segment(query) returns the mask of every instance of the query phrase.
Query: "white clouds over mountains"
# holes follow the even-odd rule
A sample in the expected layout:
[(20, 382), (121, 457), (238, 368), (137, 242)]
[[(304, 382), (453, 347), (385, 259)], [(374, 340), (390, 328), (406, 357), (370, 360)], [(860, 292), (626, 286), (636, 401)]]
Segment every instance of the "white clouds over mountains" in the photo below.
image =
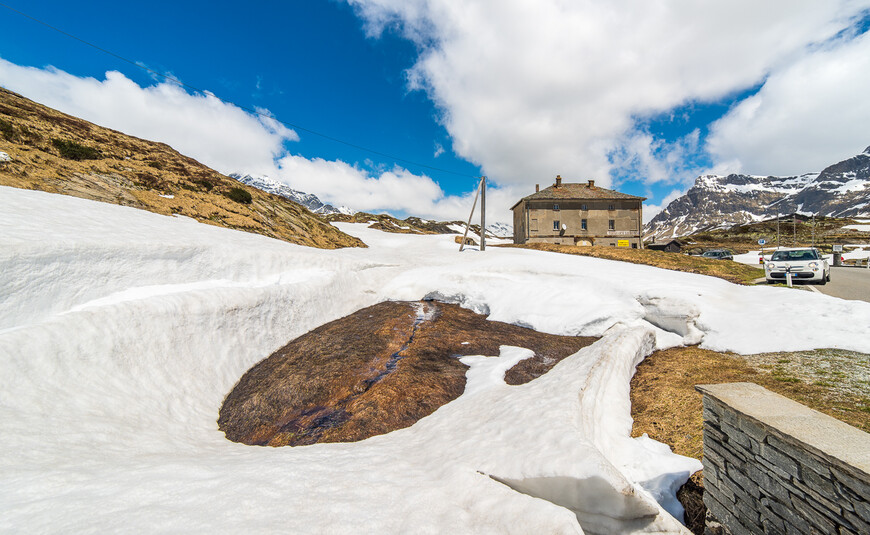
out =
[(0, 84), (38, 102), (77, 117), (139, 137), (166, 143), (182, 153), (195, 158), (223, 173), (227, 173), (249, 166), (261, 166), (284, 153), (283, 143), (288, 140), (298, 140), (297, 134), (270, 118), (250, 114), (209, 94), (191, 94), (175, 84), (166, 82), (143, 88), (117, 71), (107, 72), (104, 80), (87, 77), (79, 77), (51, 67), (43, 69), (19, 66), (0, 58)]
[[(424, 217), (447, 219), (465, 219), (471, 203), (465, 196), (448, 196), (430, 177), (415, 175), (404, 169), (398, 168), (375, 175), (344, 162), (289, 155), (283, 143), (299, 140), (297, 133), (269, 117), (267, 110), (258, 110), (261, 115), (249, 113), (210, 94), (191, 94), (176, 84), (167, 81), (143, 88), (119, 72), (107, 72), (104, 80), (76, 76), (51, 67), (43, 69), (16, 65), (0, 58), (0, 84), (43, 104), (83, 119), (139, 137), (166, 143), (175, 149), (225, 174), (240, 172), (266, 175), (307, 193), (313, 193), (325, 202), (350, 206), (357, 210), (403, 212)], [(506, 198), (492, 207), (491, 218), (513, 203)], [(509, 192), (494, 190), (489, 194), (496, 197), (507, 196)]]
[[(802, 173), (856, 151), (868, 143), (865, 126), (870, 118), (866, 107), (868, 40), (833, 39), (870, 5), (867, 1), (757, 1), (703, 2), (680, 0), (665, 2), (607, 1), (385, 0), (348, 0), (366, 21), (373, 37), (390, 28), (418, 44), (420, 58), (409, 72), (410, 86), (425, 89), (440, 108), (457, 153), (482, 166), (486, 174), (505, 184), (526, 185), (558, 171), (571, 178), (595, 177), (607, 184), (613, 152), (634, 163), (640, 180), (655, 182), (672, 169), (674, 149), (654, 147), (662, 142), (635, 131), (637, 119), (658, 114), (688, 103), (716, 101), (763, 83), (761, 93), (738, 105), (715, 125), (711, 142), (714, 165), (722, 161), (767, 170), (788, 160), (777, 155), (767, 159), (764, 150), (770, 145), (781, 146), (784, 152), (801, 152)], [(823, 130), (801, 127), (821, 123), (838, 132), (833, 139)]]
[[(372, 37), (391, 30), (416, 43), (419, 54), (407, 73), (409, 88), (424, 90), (437, 107), (456, 154), (478, 165), (502, 188), (490, 190), (490, 220), (507, 220), (507, 207), (558, 173), (570, 180), (595, 179), (607, 187), (612, 173), (641, 182), (648, 190), (650, 216), (709, 166), (716, 172), (788, 174), (809, 172), (852, 155), (870, 144), (866, 125), (870, 123), (870, 34), (855, 31), (858, 17), (870, 17), (870, 0), (733, 0), (728, 2), (599, 0), (345, 0), (354, 6)], [(59, 110), (136, 136), (162, 141), (220, 171), (267, 175), (331, 203), (369, 211), (385, 210), (441, 219), (465, 218), (470, 195), (448, 196), (435, 180), (398, 168), (373, 173), (350, 163), (291, 155), (286, 148), (298, 135), (270, 118), (254, 115), (207, 94), (192, 94), (169, 82), (143, 88), (118, 72), (107, 72), (105, 80), (78, 77), (52, 68), (21, 67), (0, 59), (0, 84)], [(643, 126), (648, 120), (679, 108), (725, 101), (732, 107), (711, 125), (690, 118), (684, 130), (664, 139)], [(739, 102), (735, 96), (757, 86), (761, 89)]]

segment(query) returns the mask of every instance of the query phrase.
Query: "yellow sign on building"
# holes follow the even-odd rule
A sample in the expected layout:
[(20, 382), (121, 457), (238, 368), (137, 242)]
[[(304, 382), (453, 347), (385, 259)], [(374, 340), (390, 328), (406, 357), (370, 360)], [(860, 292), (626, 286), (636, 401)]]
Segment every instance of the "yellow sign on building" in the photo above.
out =
[(618, 240), (617, 243), (618, 247), (629, 247), (630, 245), (630, 241), (628, 240)]

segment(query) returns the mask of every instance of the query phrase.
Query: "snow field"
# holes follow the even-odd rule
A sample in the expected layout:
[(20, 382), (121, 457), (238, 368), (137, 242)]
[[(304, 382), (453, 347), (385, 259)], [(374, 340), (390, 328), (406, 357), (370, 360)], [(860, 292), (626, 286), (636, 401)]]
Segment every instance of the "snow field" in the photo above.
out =
[[(702, 346), (744, 352), (836, 346), (870, 353), (870, 304), (784, 289), (739, 287), (717, 279), (604, 260), (511, 249), (458, 252), (452, 236), (393, 235), (346, 223), (338, 226), (364, 240), (370, 248), (323, 251), (132, 209), (44, 193), (0, 187), (0, 437), (0, 531), (79, 532), (133, 531), (296, 532), (304, 533), (411, 532), (549, 533), (679, 531), (680, 527), (659, 505), (678, 513), (672, 492), (699, 465), (646, 438), (630, 439), (628, 384), (635, 365), (655, 348), (681, 344), (687, 336), (700, 338)], [(293, 338), (317, 326), (385, 299), (419, 299), (427, 295), (441, 297), (507, 321), (554, 333), (605, 335), (604, 339), (560, 363), (548, 374), (520, 388), (504, 385), (500, 373), (529, 352), (504, 346), (499, 359), (470, 358), (467, 393), (411, 427), (357, 443), (271, 449), (229, 443), (215, 426), (220, 402), (247, 369)]]

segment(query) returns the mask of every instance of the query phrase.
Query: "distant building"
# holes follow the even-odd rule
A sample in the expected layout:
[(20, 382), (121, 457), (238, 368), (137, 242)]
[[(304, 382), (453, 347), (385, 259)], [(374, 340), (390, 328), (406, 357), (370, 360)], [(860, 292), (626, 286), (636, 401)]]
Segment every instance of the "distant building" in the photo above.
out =
[(669, 252), (677, 252), (677, 253), (681, 251), (681, 243), (675, 239), (665, 241), (655, 242), (647, 244), (646, 248), (650, 250), (657, 250)]
[(647, 199), (595, 186), (594, 181), (590, 180), (586, 183), (562, 183), (562, 176), (557, 176), (554, 184), (542, 190), (536, 185), (536, 192), (518, 201), (512, 208), (513, 213), (514, 243), (519, 244), (530, 242), (591, 246), (596, 245), (637, 248), (643, 248), (642, 235), (642, 202)]

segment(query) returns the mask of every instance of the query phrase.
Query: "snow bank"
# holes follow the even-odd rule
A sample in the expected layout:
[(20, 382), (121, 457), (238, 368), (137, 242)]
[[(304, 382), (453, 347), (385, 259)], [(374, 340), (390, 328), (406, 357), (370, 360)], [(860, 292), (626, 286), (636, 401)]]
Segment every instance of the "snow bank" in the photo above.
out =
[[(661, 508), (677, 512), (672, 490), (698, 465), (645, 438), (630, 439), (628, 384), (635, 365), (652, 350), (700, 337), (702, 346), (743, 352), (837, 346), (870, 353), (870, 304), (785, 289), (741, 287), (717, 279), (604, 260), (511, 249), (458, 252), (453, 237), (386, 234), (351, 223), (337, 226), (362, 238), (371, 248), (322, 251), (128, 208), (0, 186), (0, 434), (0, 524), (6, 531), (90, 531), (337, 532), (545, 532), (549, 533), (674, 531), (681, 529)], [(560, 363), (546, 376), (520, 387), (506, 386), (500, 376), (510, 363), (529, 353), (504, 347), (500, 359), (472, 359), (466, 394), (407, 429), (355, 443), (271, 449), (228, 442), (215, 424), (221, 402), (244, 371), (289, 340), (321, 324), (386, 299), (419, 299), (430, 294), (488, 313), (490, 317), (555, 333), (604, 335), (604, 339)]]

